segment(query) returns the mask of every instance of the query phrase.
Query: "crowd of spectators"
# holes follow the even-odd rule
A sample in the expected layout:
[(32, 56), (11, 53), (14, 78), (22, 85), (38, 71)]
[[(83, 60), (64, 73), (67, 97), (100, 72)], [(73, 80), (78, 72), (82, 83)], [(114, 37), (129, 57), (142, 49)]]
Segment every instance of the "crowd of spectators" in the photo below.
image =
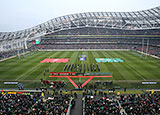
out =
[[(113, 95), (115, 94), (110, 95), (103, 91), (99, 90), (97, 92), (96, 88), (93, 92), (93, 90), (83, 90), (82, 93), (82, 100), (83, 114), (88, 115), (123, 115), (126, 113), (130, 115), (140, 114), (145, 115), (156, 115), (160, 114), (160, 94), (158, 93), (153, 93), (135, 94), (131, 94)], [(29, 93), (25, 92), (21, 92), (14, 94), (15, 93), (10, 94), (4, 91), (0, 93), (0, 115), (31, 115), (66, 115), (69, 109), (68, 110), (69, 107), (74, 108), (75, 104), (74, 96), (76, 98), (77, 98), (77, 94), (74, 90), (74, 94), (71, 89), (69, 93), (66, 89), (66, 91), (59, 90), (55, 90), (54, 89), (53, 94), (44, 92), (44, 95), (42, 95), (42, 92)]]
[[(147, 52), (148, 54), (153, 55), (160, 57), (160, 45), (159, 47), (160, 40), (159, 38), (145, 38), (144, 40), (141, 38), (94, 38), (96, 37), (90, 38), (84, 37), (72, 38), (74, 37), (68, 38), (69, 37), (63, 38), (59, 37), (61, 38), (56, 37), (58, 38), (53, 39), (55, 38), (42, 39), (40, 45), (38, 46), (40, 50), (41, 49), (128, 49), (133, 50), (142, 51), (142, 44), (144, 44), (143, 51), (144, 52), (148, 51)], [(148, 40), (149, 39), (149, 46), (147, 51), (147, 44)]]
[(23, 48), (19, 49), (15, 49), (6, 51), (0, 51), (0, 60), (1, 60), (12, 57), (13, 56), (17, 56), (27, 52), (27, 51), (31, 51), (35, 50), (35, 47), (30, 47), (27, 49)]
[[(112, 36), (105, 38), (101, 37), (103, 38), (88, 37), (89, 38), (82, 36), (83, 37), (75, 36), (76, 37), (72, 36), (73, 35), (160, 35), (160, 33), (159, 29), (133, 30), (110, 29), (103, 28), (91, 28), (87, 27), (85, 28), (81, 28), (66, 30), (56, 32), (50, 35), (45, 35), (48, 36), (52, 36), (47, 38), (42, 39), (40, 45), (37, 46), (41, 49), (130, 49), (134, 47), (135, 48), (140, 51), (141, 49), (142, 44), (143, 40), (141, 39), (144, 37), (126, 36), (118, 36), (120, 37), (114, 36), (112, 38)], [(160, 41), (159, 37), (153, 36), (153, 38), (150, 37), (149, 45), (151, 50), (149, 50), (149, 54), (160, 56)], [(18, 53), (19, 51), (19, 54), (26, 52), (26, 49), (20, 49), (18, 52), (18, 49), (14, 49), (16, 50), (12, 50), (0, 52), (0, 60), (5, 59), (3, 58), (8, 58), (12, 56), (16, 56)], [(70, 37), (58, 37), (53, 35), (71, 35)], [(144, 41), (145, 47), (147, 44), (147, 36)], [(32, 49), (34, 46), (27, 49), (28, 50)]]
[[(98, 43), (100, 44), (76, 44), (68, 45), (70, 44), (66, 45), (68, 44), (64, 45), (44, 45), (39, 48), (41, 49), (128, 49), (133, 50), (142, 51), (142, 45), (135, 44), (137, 45), (129, 44), (102, 44)], [(148, 52), (147, 53), (151, 55), (154, 55), (160, 57), (160, 47), (149, 46), (148, 48)], [(147, 46), (144, 46), (143, 51), (145, 54), (147, 50), (147, 48), (146, 50)]]
[(59, 31), (51, 34), (49, 35), (160, 35), (160, 30), (158, 29), (148, 29), (142, 30), (144, 29), (138, 30), (131, 30), (115, 29), (104, 28), (92, 27), (84, 27), (86, 28), (81, 28), (66, 30)]
[(4, 95), (0, 94), (0, 114), (3, 115), (10, 115), (15, 114), (17, 115), (28, 114), (28, 115), (32, 113), (36, 113), (33, 110), (32, 106), (37, 103), (35, 102), (38, 101), (40, 99), (40, 95), (39, 93), (35, 93), (33, 94), (27, 95), (17, 94), (13, 95), (15, 94), (10, 95), (12, 94), (8, 94)]
[(105, 82), (107, 81), (103, 82), (98, 81), (96, 82), (89, 83), (83, 87), (86, 89), (95, 89), (105, 87), (112, 87), (113, 85), (113, 81), (111, 81)]
[[(148, 52), (146, 52), (147, 50), (146, 51), (147, 47), (148, 46), (144, 46), (143, 48), (143, 52), (151, 55), (156, 55), (154, 56), (160, 57), (160, 47), (149, 46), (148, 48)], [(138, 51), (142, 51), (142, 47), (136, 47), (135, 49)]]
[(96, 99), (92, 96), (85, 96), (84, 101), (85, 105), (84, 107), (84, 111), (85, 115), (110, 115), (108, 114), (116, 115), (120, 115), (120, 111), (119, 106), (117, 102), (117, 101), (112, 98), (104, 97), (100, 99)]
[(133, 48), (131, 46), (127, 45), (123, 45), (121, 44), (117, 45), (113, 45), (99, 44), (73, 44), (71, 45), (44, 45), (39, 48), (42, 49), (128, 49)]
[(40, 100), (32, 106), (33, 113), (36, 113), (40, 115), (48, 115), (46, 114), (51, 115), (66, 115), (66, 114), (68, 110), (70, 99), (69, 95), (65, 94), (67, 95), (65, 95), (50, 97), (45, 101)]
[[(125, 94), (118, 96), (115, 98), (117, 96), (112, 96), (114, 95), (108, 97), (106, 93), (106, 95), (101, 95), (104, 97), (99, 99), (97, 99), (95, 93), (91, 89), (90, 91), (86, 90), (88, 91), (83, 91), (84, 100), (82, 97), (82, 100), (84, 104), (84, 113), (87, 115), (99, 115), (103, 114), (107, 115), (109, 114), (120, 115), (124, 112), (130, 115), (134, 115), (138, 114), (145, 115), (156, 115), (160, 114), (160, 94), (158, 93), (153, 93), (135, 94)], [(99, 92), (99, 96), (101, 96), (100, 94)]]
[(22, 49), (20, 50), (12, 50), (8, 51), (0, 52), (0, 60), (4, 60), (2, 59), (8, 58), (14, 56), (15, 56), (24, 52), (26, 51)]
[(70, 103), (71, 97), (69, 94), (57, 95), (49, 96), (49, 97), (44, 99), (41, 94), (42, 93), (25, 93), (23, 94), (6, 94), (4, 95), (0, 94), (0, 115), (66, 115)]
[(41, 84), (45, 86), (48, 86), (52, 89), (60, 88), (64, 88), (67, 84), (63, 81), (53, 81), (45, 80), (41, 80)]
[(160, 94), (149, 94), (145, 93), (147, 94), (135, 94), (125, 95), (121, 95), (119, 101), (121, 105), (126, 112), (127, 113), (130, 115), (140, 114), (143, 115), (154, 115), (158, 114), (156, 115), (160, 114)]
[(66, 44), (74, 44), (89, 43), (119, 43), (134, 44), (142, 44), (142, 43), (143, 41), (145, 45), (146, 44), (147, 44), (148, 39), (149, 39), (149, 45), (151, 45), (155, 46), (160, 45), (157, 43), (160, 43), (160, 39), (158, 38), (146, 38), (145, 37), (144, 42), (143, 40), (143, 38), (139, 38), (133, 37), (134, 38), (128, 37), (130, 38), (126, 37), (122, 38), (123, 37), (116, 37), (110, 38), (112, 37), (106, 38), (108, 37), (104, 38), (98, 37), (99, 38), (91, 37), (92, 38), (86, 37), (74, 37), (70, 36), (72, 37), (64, 37), (48, 38), (50, 39), (43, 38), (41, 41), (41, 45), (51, 45)]

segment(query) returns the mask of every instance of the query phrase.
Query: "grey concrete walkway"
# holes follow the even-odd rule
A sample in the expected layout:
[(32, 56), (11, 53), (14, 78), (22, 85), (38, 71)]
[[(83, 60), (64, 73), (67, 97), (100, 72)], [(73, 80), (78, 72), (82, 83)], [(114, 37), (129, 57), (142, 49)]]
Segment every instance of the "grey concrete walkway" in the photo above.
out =
[(75, 106), (71, 111), (71, 115), (82, 115), (82, 95), (78, 95), (78, 97), (79, 98), (75, 99), (76, 103)]

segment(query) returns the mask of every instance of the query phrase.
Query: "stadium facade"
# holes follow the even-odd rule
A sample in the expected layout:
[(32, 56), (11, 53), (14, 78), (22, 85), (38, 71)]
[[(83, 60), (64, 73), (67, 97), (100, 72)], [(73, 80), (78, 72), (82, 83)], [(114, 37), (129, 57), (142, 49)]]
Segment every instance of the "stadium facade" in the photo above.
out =
[[(49, 38), (56, 38), (56, 35), (103, 35), (108, 36), (109, 34), (109, 38), (116, 37), (118, 37), (116, 35), (121, 38), (123, 37), (127, 37), (135, 39), (140, 37), (151, 38), (158, 40), (153, 42), (159, 42), (160, 28), (160, 7), (156, 7), (148, 10), (137, 11), (131, 12), (91, 12), (83, 13), (68, 15), (56, 18), (53, 19), (46, 22), (30, 28), (18, 31), (12, 32), (0, 32), (0, 51), (7, 51), (17, 49), (26, 48), (27, 50), (27, 42), (33, 40), (37, 40), (41, 41), (43, 38), (43, 41), (46, 37)], [(60, 39), (68, 38), (68, 36), (64, 37), (60, 37)], [(155, 46), (159, 47), (160, 44), (155, 43)]]

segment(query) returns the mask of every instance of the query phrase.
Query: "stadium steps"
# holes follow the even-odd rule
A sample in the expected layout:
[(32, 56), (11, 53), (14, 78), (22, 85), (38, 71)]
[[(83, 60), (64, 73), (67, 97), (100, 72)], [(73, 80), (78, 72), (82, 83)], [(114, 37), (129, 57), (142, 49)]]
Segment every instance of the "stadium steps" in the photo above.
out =
[(77, 95), (77, 99), (75, 99), (76, 103), (75, 106), (71, 111), (71, 115), (82, 115), (82, 95)]

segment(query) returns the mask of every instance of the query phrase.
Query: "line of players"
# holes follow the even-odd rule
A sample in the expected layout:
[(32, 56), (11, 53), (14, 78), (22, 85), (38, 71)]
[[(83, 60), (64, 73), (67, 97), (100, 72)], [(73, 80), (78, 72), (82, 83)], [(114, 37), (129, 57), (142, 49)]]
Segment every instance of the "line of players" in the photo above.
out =
[(100, 71), (100, 67), (99, 64), (94, 65), (96, 64), (92, 63), (94, 64), (90, 64), (90, 67), (89, 64), (88, 63), (86, 64), (81, 65), (83, 64), (66, 64), (64, 68), (64, 71), (76, 71), (81, 73), (82, 71), (82, 65), (83, 67), (83, 73), (85, 73), (87, 71)]

